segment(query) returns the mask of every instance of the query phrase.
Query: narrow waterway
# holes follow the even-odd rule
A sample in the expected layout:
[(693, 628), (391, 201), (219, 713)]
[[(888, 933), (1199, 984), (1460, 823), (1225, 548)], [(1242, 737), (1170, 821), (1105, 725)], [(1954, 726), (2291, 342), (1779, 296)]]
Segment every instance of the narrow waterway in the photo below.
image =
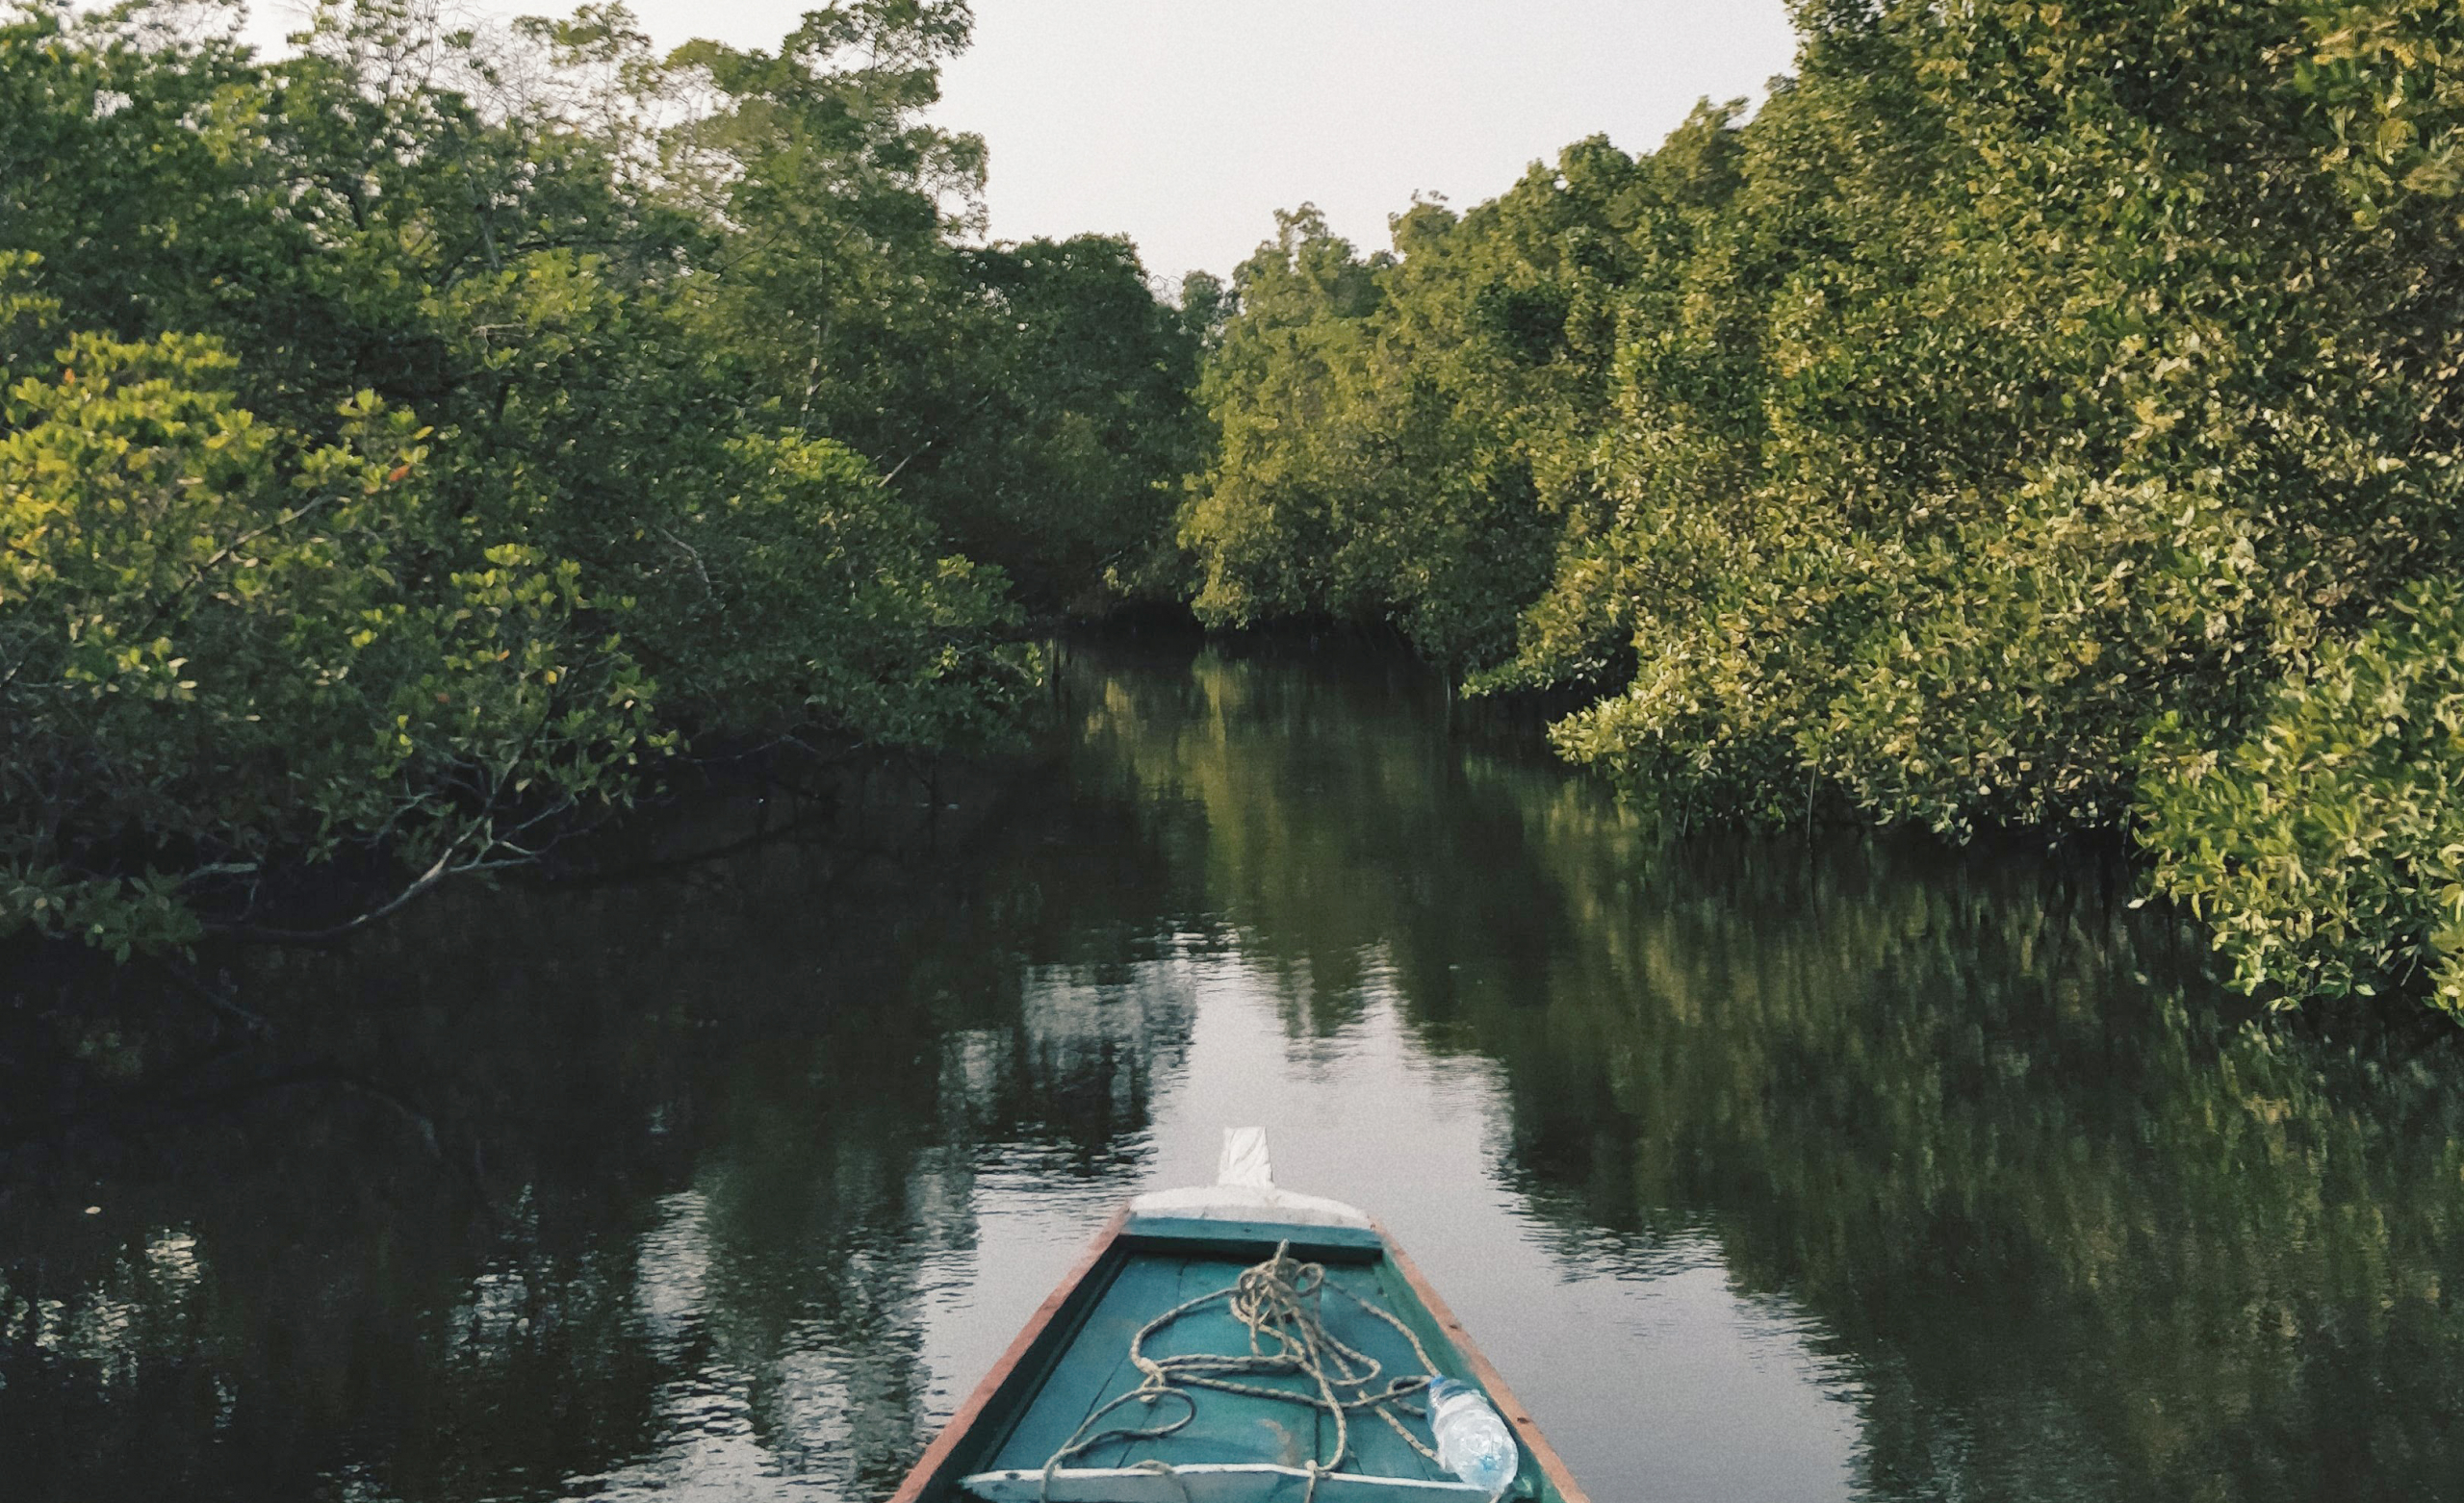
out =
[(1120, 1196), (1210, 1177), (1220, 1126), (1267, 1124), (1283, 1182), (1378, 1212), (1444, 1290), (1598, 1500), (2299, 1499), (2464, 1497), (2464, 1052), (2441, 1039), (2267, 1026), (2214, 991), (2196, 940), (2103, 862), (1864, 838), (1653, 842), (1593, 786), (1522, 745), (1450, 732), (1437, 685), (1402, 664), (1327, 653), (1075, 647), (1065, 654), (1061, 748), (1021, 772), (873, 796), (868, 821), (806, 828), (783, 805), (671, 836), (678, 849), (773, 828), (732, 853), (592, 885), (450, 896), (343, 954), (256, 956), (236, 980), (275, 1028), (163, 1039), (114, 1011), (16, 1000), (6, 1025), (19, 1054), (0, 1118), (0, 1499), (876, 1499), (885, 1494)]

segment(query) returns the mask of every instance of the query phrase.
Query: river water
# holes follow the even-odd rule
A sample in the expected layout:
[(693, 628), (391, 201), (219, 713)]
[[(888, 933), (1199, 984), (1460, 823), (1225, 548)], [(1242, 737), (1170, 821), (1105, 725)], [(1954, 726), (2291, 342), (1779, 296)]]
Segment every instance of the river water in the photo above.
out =
[(2198, 942), (2106, 862), (1858, 837), (1656, 843), (1596, 789), (1517, 740), (1450, 731), (1438, 686), (1405, 665), (1329, 653), (1076, 646), (1065, 652), (1057, 749), (1003, 775), (877, 785), (861, 817), (811, 824), (784, 795), (661, 838), (739, 849), (611, 880), (447, 898), (342, 955), (254, 956), (233, 978), (276, 1032), (163, 1027), (142, 1009), (16, 997), (0, 1130), (0, 1497), (15, 1499), (869, 1499), (883, 1496), (1121, 1196), (1209, 1177), (1221, 1126), (1266, 1124), (1281, 1182), (1378, 1212), (1442, 1288), (1598, 1500), (2265, 1499), (2463, 1496), (2464, 1057), (2443, 1036), (2267, 1025), (2213, 989)]

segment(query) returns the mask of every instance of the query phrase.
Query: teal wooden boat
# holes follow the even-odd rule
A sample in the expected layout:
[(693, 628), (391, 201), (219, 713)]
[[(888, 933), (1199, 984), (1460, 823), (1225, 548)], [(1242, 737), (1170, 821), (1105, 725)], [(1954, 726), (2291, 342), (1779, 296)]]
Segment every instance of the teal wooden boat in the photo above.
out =
[[(1524, 1409), (1416, 1268), (1379, 1225), (1355, 1208), (1274, 1186), (1261, 1130), (1228, 1131), (1217, 1184), (1138, 1197), (1116, 1215), (907, 1477), (891, 1503), (1472, 1503), (1497, 1496), (1537, 1503), (1589, 1503)], [(1477, 1387), (1510, 1429), (1521, 1452), (1515, 1475), (1501, 1495), (1460, 1481), (1437, 1462), (1423, 1389), (1439, 1375)]]

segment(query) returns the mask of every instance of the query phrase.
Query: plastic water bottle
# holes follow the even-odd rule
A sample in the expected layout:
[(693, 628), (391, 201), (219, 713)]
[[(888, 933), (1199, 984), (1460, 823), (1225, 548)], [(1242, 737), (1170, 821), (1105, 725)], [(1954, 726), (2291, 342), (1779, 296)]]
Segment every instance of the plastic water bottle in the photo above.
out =
[(1428, 1386), (1431, 1429), (1439, 1463), (1458, 1478), (1498, 1499), (1514, 1479), (1519, 1465), (1519, 1450), (1505, 1423), (1477, 1388), (1452, 1378), (1438, 1378)]

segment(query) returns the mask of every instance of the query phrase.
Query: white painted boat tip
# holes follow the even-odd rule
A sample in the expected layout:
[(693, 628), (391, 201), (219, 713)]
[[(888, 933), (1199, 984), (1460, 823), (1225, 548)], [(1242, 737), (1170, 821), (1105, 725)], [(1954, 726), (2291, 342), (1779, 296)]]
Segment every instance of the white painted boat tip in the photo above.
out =
[(1340, 1202), (1283, 1189), (1273, 1182), (1266, 1129), (1258, 1127), (1225, 1129), (1216, 1184), (1152, 1192), (1132, 1199), (1129, 1211), (1134, 1215), (1201, 1219), (1276, 1221), (1306, 1226), (1336, 1226), (1370, 1229), (1374, 1225), (1365, 1212)]
[(1265, 1190), (1273, 1189), (1270, 1155), (1266, 1128), (1253, 1126), (1224, 1129), (1217, 1182), (1219, 1185), (1250, 1187)]

